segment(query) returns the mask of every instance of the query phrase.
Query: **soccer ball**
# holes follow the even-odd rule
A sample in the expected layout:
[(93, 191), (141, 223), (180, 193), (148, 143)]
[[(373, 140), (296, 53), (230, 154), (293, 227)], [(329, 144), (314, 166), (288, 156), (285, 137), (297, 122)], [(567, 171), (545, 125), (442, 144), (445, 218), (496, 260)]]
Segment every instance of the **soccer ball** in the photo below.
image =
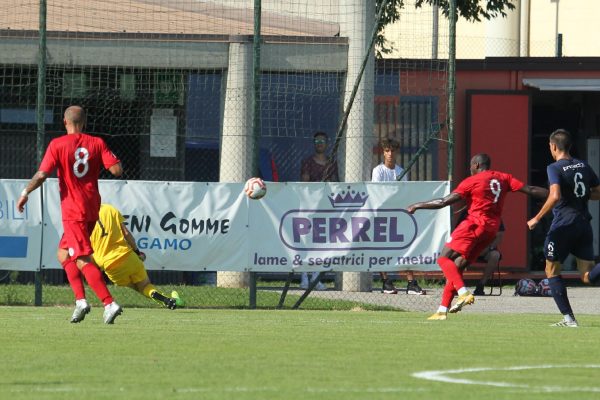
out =
[(245, 182), (244, 191), (249, 198), (256, 200), (260, 199), (265, 196), (267, 192), (267, 188), (264, 182), (261, 178), (256, 177), (252, 177)]

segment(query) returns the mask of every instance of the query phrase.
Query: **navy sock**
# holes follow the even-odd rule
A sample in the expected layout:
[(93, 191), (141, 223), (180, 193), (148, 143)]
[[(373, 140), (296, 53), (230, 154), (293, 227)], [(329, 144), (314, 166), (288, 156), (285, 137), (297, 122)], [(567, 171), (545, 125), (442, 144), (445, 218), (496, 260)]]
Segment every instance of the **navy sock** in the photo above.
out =
[(588, 276), (591, 284), (596, 285), (600, 284), (600, 262), (593, 267)]
[(549, 278), (549, 284), (551, 289), (552, 295), (554, 299), (556, 304), (562, 315), (570, 314), (572, 317), (573, 313), (567, 294), (567, 290), (565, 286), (561, 276), (561, 275)]

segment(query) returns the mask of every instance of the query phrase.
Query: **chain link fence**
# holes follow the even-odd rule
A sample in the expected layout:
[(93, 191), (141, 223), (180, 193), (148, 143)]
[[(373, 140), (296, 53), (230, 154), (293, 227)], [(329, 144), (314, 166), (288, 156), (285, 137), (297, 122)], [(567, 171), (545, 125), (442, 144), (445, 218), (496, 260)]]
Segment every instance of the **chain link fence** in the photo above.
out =
[[(372, 30), (369, 18), (356, 22), (357, 16), (376, 13), (374, 0), (338, 1), (263, 1), (258, 52), (252, 37), (258, 23), (251, 1), (225, 1), (217, 3), (187, 0), (61, 1), (0, 0), (0, 179), (32, 177), (39, 164), (40, 156), (51, 139), (64, 134), (62, 115), (67, 106), (78, 103), (88, 111), (87, 132), (102, 137), (124, 164), (124, 180), (215, 182), (241, 182), (256, 174), (270, 181), (300, 181), (300, 162), (314, 153), (313, 134), (323, 130), (331, 139), (328, 151), (333, 151), (333, 140), (338, 134), (339, 146), (332, 156), (339, 162), (341, 181), (369, 180), (372, 168), (383, 160), (377, 141), (388, 136), (401, 142), (398, 164), (410, 167), (409, 180), (445, 180), (447, 175), (445, 157), (446, 142), (447, 60), (373, 60), (362, 48), (354, 49), (354, 41), (367, 44)], [(223, 281), (231, 276), (224, 272), (204, 271), (200, 265), (197, 272), (149, 270), (151, 280), (166, 291), (177, 290), (191, 307), (245, 307), (252, 289)], [(372, 291), (355, 293), (340, 290), (333, 272), (322, 277), (327, 290), (312, 293), (301, 307), (378, 307), (430, 309), (437, 303), (437, 275), (418, 275), (422, 286), (430, 291), (428, 296), (382, 295), (378, 274), (373, 275)], [(291, 307), (300, 298), (299, 275), (268, 273), (255, 275), (258, 290), (257, 307)], [(0, 271), (0, 304), (33, 304), (35, 272)], [(42, 269), (42, 304), (71, 304), (72, 298), (62, 269)], [(125, 306), (153, 304), (132, 291), (111, 287)], [(365, 58), (371, 60), (361, 80), (356, 71)], [(279, 304), (286, 280), (292, 283), (284, 304)], [(431, 46), (405, 38), (400, 46)], [(348, 100), (355, 85), (360, 89), (351, 108)], [(260, 75), (252, 75), (252, 64), (259, 59)], [(348, 126), (340, 130), (345, 111), (349, 111)]]

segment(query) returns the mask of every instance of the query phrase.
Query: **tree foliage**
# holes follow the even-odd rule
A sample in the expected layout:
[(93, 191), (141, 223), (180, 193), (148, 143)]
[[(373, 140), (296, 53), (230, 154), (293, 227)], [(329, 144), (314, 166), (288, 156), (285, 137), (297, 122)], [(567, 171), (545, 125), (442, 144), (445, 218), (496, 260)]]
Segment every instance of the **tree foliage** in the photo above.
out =
[[(506, 16), (506, 12), (515, 8), (514, 3), (518, 0), (456, 0), (457, 15), (469, 21), (480, 21), (483, 19), (489, 19), (501, 16)], [(378, 30), (375, 44), (378, 58), (383, 54), (389, 54), (393, 49), (385, 38), (382, 33), (385, 26), (396, 21), (400, 18), (400, 11), (404, 6), (405, 0), (376, 0), (377, 12), (383, 4), (384, 6), (382, 16), (378, 24)], [(444, 16), (448, 17), (449, 13), (450, 0), (416, 0), (415, 7), (419, 8), (425, 5), (438, 5), (441, 12)]]

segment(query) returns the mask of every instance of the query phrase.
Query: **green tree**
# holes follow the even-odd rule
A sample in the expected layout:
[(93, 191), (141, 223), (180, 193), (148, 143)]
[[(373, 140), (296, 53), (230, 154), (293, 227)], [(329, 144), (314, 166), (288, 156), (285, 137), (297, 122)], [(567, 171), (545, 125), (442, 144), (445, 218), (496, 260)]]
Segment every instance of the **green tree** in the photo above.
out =
[[(480, 21), (483, 19), (490, 19), (499, 16), (506, 17), (506, 12), (515, 8), (513, 3), (517, 0), (456, 0), (457, 15), (469, 21)], [(378, 30), (375, 44), (378, 58), (383, 54), (389, 54), (393, 49), (383, 35), (382, 32), (385, 26), (398, 20), (400, 16), (400, 11), (404, 6), (404, 0), (376, 0), (377, 10), (379, 11), (381, 6), (384, 5), (382, 17), (378, 24)], [(450, 0), (416, 0), (415, 6), (420, 9), (424, 4), (433, 5), (438, 5), (443, 15), (447, 17), (449, 12)]]

